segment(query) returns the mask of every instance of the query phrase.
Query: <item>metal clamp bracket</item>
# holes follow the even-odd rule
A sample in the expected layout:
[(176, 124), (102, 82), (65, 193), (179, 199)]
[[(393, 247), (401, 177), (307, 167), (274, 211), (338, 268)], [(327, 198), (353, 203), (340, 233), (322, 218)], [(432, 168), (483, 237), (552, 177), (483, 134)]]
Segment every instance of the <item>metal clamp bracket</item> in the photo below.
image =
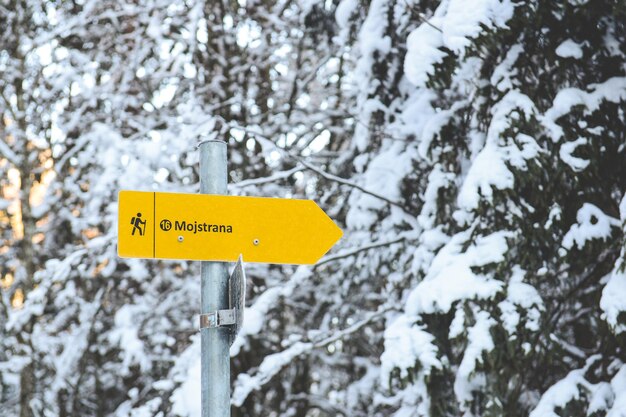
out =
[(200, 329), (227, 327), (230, 329), (230, 344), (232, 345), (238, 333), (242, 326), (245, 306), (245, 289), (246, 279), (242, 257), (240, 256), (228, 282), (229, 290), (229, 309), (224, 309), (200, 315)]
[(225, 310), (220, 310), (200, 315), (200, 329), (211, 328), (215, 328), (228, 326), (232, 326), (237, 324), (237, 311), (234, 309), (227, 309)]

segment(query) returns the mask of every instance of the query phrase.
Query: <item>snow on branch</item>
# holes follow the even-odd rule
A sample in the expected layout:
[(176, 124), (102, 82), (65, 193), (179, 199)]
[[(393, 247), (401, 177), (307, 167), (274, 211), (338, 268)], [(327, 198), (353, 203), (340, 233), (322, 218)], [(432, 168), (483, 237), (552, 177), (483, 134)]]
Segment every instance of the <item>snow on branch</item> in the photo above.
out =
[(607, 240), (611, 236), (612, 228), (621, 226), (619, 220), (607, 215), (598, 207), (590, 203), (584, 203), (577, 213), (576, 218), (577, 222), (571, 226), (569, 230), (565, 235), (562, 242), (562, 246), (567, 249), (572, 249), (575, 245), (578, 249), (582, 249), (588, 241), (595, 239)]
[(514, 232), (504, 231), (499, 231), (486, 236), (479, 236), (472, 244), (465, 248), (471, 234), (471, 229), (456, 235), (441, 249), (433, 260), (428, 273), (423, 280), (410, 293), (406, 303), (406, 310), (408, 314), (430, 314), (440, 312), (446, 313), (450, 310), (454, 302), (466, 299), (490, 299), (502, 290), (503, 283), (488, 276), (473, 272), (475, 268), (502, 262), (508, 249), (507, 239), (514, 236)]
[[(599, 355), (594, 355), (588, 359), (585, 367), (572, 371), (565, 377), (550, 387), (542, 396), (534, 410), (530, 413), (529, 417), (556, 417), (560, 416), (556, 412), (557, 409), (565, 409), (566, 405), (572, 401), (589, 396), (591, 397), (591, 404), (597, 403), (597, 399), (594, 401), (595, 394), (600, 394), (604, 397), (606, 397), (605, 389), (609, 388), (606, 383), (591, 384), (585, 377), (585, 374), (589, 368), (596, 360), (600, 359)], [(602, 407), (597, 404), (592, 408), (602, 409), (606, 408), (606, 405)], [(591, 415), (591, 405), (587, 415)]]
[(425, 86), (429, 78), (434, 74), (436, 65), (441, 63), (447, 55), (446, 49), (460, 56), (464, 54), (465, 49), (471, 46), (472, 40), (478, 37), (486, 31), (507, 27), (506, 23), (512, 18), (515, 6), (511, 1), (483, 0), (453, 0), (448, 2), (442, 2), (433, 15), (428, 20), (422, 13), (418, 14), (419, 18), (423, 23), (409, 34), (407, 41), (407, 54), (405, 60), (405, 72), (409, 81), (416, 86), (420, 87)]
[[(623, 319), (620, 321), (620, 315), (623, 315), (626, 310), (626, 246), (622, 250), (606, 285), (602, 292), (602, 296), (600, 302), (600, 306), (604, 313), (603, 316), (617, 335), (626, 331), (626, 324)], [(620, 210), (622, 227), (626, 229), (626, 194), (620, 204)]]
[(0, 140), (0, 157), (4, 157), (5, 158), (13, 165), (18, 165), (20, 160), (19, 156), (14, 152), (13, 151), (4, 140)]
[(360, 329), (384, 316), (384, 314), (398, 307), (387, 305), (381, 307), (375, 312), (371, 312), (362, 320), (344, 329), (321, 338), (317, 341), (309, 342), (296, 342), (285, 350), (278, 353), (266, 356), (254, 375), (246, 374), (240, 374), (236, 380), (231, 402), (236, 406), (241, 406), (252, 391), (259, 390), (277, 374), (295, 359), (301, 356), (308, 354), (315, 349), (323, 348), (360, 330)]
[(28, 293), (23, 309), (12, 311), (9, 317), (6, 328), (13, 331), (18, 332), (34, 317), (42, 315), (49, 302), (51, 302), (49, 289), (55, 284), (64, 283), (68, 278), (79, 262), (88, 251), (80, 249), (67, 256), (63, 260), (55, 259), (46, 260), (45, 269), (37, 272), (35, 276), (38, 286)]
[(463, 358), (458, 368), (454, 384), (454, 391), (458, 401), (462, 404), (462, 410), (466, 410), (468, 405), (472, 400), (474, 391), (480, 391), (484, 389), (485, 381), (476, 371), (476, 365), (482, 362), (483, 353), (492, 351), (495, 346), (494, 342), (490, 334), (490, 330), (497, 322), (485, 311), (479, 311), (476, 315), (476, 323), (468, 331), (468, 344), (464, 352)]
[(590, 114), (598, 110), (603, 102), (619, 103), (626, 100), (626, 77), (613, 77), (602, 83), (589, 85), (590, 91), (585, 91), (574, 87), (561, 89), (554, 98), (552, 107), (546, 111), (541, 120), (550, 133), (551, 137), (554, 142), (558, 142), (564, 134), (562, 127), (557, 124), (557, 120), (569, 113), (578, 106), (583, 106), (586, 110), (585, 114)]
[(311, 276), (311, 269), (305, 266), (300, 266), (287, 282), (279, 286), (272, 287), (264, 292), (258, 297), (253, 305), (246, 309), (245, 315), (246, 317), (238, 335), (230, 349), (230, 353), (231, 357), (236, 356), (240, 351), (247, 337), (253, 335), (258, 334), (262, 329), (265, 322), (264, 318), (281, 297), (286, 297), (292, 294), (293, 291)]
[(442, 369), (443, 365), (438, 357), (438, 348), (434, 343), (435, 337), (426, 331), (425, 326), (416, 324), (416, 318), (402, 314), (389, 323), (384, 333), (384, 351), (381, 357), (381, 385), (387, 389), (391, 388), (390, 383), (395, 371), (399, 372), (399, 379), (407, 379), (411, 373), (418, 369), (419, 379), (427, 378), (434, 369)]

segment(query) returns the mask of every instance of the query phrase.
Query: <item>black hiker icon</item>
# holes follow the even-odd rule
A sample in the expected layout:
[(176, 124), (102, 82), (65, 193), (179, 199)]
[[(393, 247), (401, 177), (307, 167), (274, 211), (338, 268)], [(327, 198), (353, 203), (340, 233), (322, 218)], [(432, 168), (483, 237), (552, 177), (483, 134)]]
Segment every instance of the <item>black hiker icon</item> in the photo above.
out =
[(132, 217), (131, 221), (131, 225), (133, 225), (133, 229), (131, 235), (133, 235), (134, 237), (135, 231), (138, 231), (140, 236), (144, 235), (146, 225), (146, 221), (141, 219), (142, 214), (138, 212), (136, 217)]

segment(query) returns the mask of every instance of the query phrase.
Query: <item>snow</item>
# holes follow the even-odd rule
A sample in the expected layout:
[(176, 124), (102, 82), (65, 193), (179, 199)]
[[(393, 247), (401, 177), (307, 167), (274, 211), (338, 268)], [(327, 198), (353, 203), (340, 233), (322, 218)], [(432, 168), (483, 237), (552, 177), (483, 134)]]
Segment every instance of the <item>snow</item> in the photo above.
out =
[[(626, 259), (626, 248), (623, 248), (605, 287), (602, 292), (602, 296), (600, 302), (600, 306), (604, 314), (604, 318), (609, 324), (615, 333), (619, 334), (626, 331), (626, 322), (619, 320), (619, 316), (626, 311), (626, 265), (623, 260)], [(621, 222), (626, 229), (626, 196), (623, 196), (620, 206)]]
[(554, 384), (544, 393), (536, 406), (528, 417), (561, 417), (556, 411), (565, 408), (567, 404), (574, 400), (589, 398), (589, 404), (586, 415), (590, 415), (595, 411), (604, 411), (613, 401), (613, 405), (606, 415), (608, 417), (623, 417), (626, 413), (626, 396), (622, 393), (626, 392), (626, 367), (623, 365), (611, 382), (610, 387), (607, 382), (591, 383), (584, 377), (590, 366), (599, 359), (601, 355), (593, 355), (587, 359), (586, 364), (583, 368), (571, 371), (565, 377)]
[(611, 235), (612, 231), (612, 227), (619, 227), (621, 222), (607, 215), (596, 206), (590, 203), (584, 203), (577, 213), (577, 223), (573, 224), (565, 235), (562, 242), (562, 246), (567, 249), (571, 249), (575, 246), (579, 249), (583, 249), (586, 243), (591, 240), (596, 239), (607, 240)]
[(174, 381), (180, 384), (178, 388), (173, 392), (171, 397), (173, 414), (182, 417), (201, 417), (201, 368), (200, 345), (200, 337), (199, 333), (192, 337), (192, 343), (182, 354), (176, 361), (172, 372)]
[(437, 111), (434, 107), (434, 103), (437, 101), (437, 97), (431, 90), (419, 90), (418, 92), (411, 95), (407, 100), (397, 123), (390, 126), (391, 134), (398, 137), (411, 135), (416, 136), (417, 142), (417, 153), (419, 157), (425, 160), (430, 160), (431, 143), (440, 133), (440, 129), (451, 120), (455, 113), (464, 103), (463, 101), (455, 103), (451, 109)]
[(563, 58), (570, 58), (579, 59), (583, 57), (583, 51), (581, 45), (577, 43), (570, 39), (568, 39), (559, 45), (555, 51), (557, 55)]
[(151, 18), (148, 26), (146, 29), (146, 34), (152, 38), (156, 40), (162, 40), (163, 36), (162, 37), (161, 16), (154, 14)]
[[(442, 63), (447, 53), (440, 49), (444, 46), (442, 33), (431, 25), (423, 24), (411, 32), (407, 39), (407, 51), (404, 63), (404, 69), (407, 79), (413, 84), (418, 87), (424, 87), (430, 76), (434, 75), (435, 69), (435, 65)], [(442, 21), (439, 19), (432, 19), (431, 23), (435, 26)]]
[(335, 13), (335, 18), (338, 25), (341, 29), (347, 28), (349, 25), (350, 19), (353, 14), (357, 8), (358, 4), (357, 0), (342, 0), (337, 7)]
[(549, 230), (552, 226), (555, 220), (560, 221), (561, 219), (562, 211), (561, 207), (555, 204), (550, 208), (550, 211), (548, 215), (548, 219), (544, 225), (544, 230)]
[(579, 146), (585, 145), (588, 143), (586, 139), (581, 137), (574, 141), (563, 143), (560, 148), (559, 153), (561, 160), (571, 167), (575, 172), (580, 172), (584, 170), (590, 163), (591, 161), (580, 158), (573, 156), (573, 154)]
[(252, 376), (244, 373), (238, 375), (232, 395), (231, 402), (236, 406), (241, 406), (252, 391), (260, 389), (262, 385), (268, 381), (284, 367), (290, 363), (294, 358), (312, 349), (313, 345), (309, 343), (296, 342), (287, 349), (281, 352), (269, 355), (264, 358), (256, 373)]
[(479, 390), (483, 387), (485, 382), (484, 376), (476, 372), (476, 365), (482, 362), (482, 357), (483, 353), (487, 353), (494, 349), (494, 343), (489, 330), (497, 323), (486, 311), (479, 311), (475, 318), (476, 322), (468, 331), (468, 344), (466, 348), (461, 362), (458, 368), (454, 384), (454, 391), (457, 398), (463, 409), (467, 408), (463, 404), (472, 401), (472, 391)]
[(538, 404), (530, 414), (529, 417), (560, 417), (554, 410), (557, 408), (563, 408), (571, 401), (580, 398), (581, 395), (579, 386), (584, 387), (588, 387), (589, 383), (584, 377), (584, 370), (580, 369), (569, 372), (567, 376), (550, 387), (542, 396)]
[(487, 144), (474, 160), (460, 190), (457, 200), (458, 206), (469, 211), (477, 208), (480, 200), (493, 201), (493, 188), (503, 190), (513, 188), (514, 184), (514, 176), (505, 164), (505, 160), (500, 150), (494, 144)]
[(281, 285), (269, 289), (264, 292), (258, 297), (253, 305), (245, 309), (245, 318), (237, 336), (230, 348), (230, 353), (231, 357), (235, 357), (245, 345), (247, 336), (258, 334), (266, 323), (266, 318), (270, 309), (274, 307), (280, 297), (288, 297), (298, 286), (303, 284), (311, 275), (311, 269), (305, 266), (301, 266), (292, 274), (287, 282)]
[(54, 381), (51, 388), (56, 391), (62, 388), (77, 370), (76, 367), (84, 354), (85, 350), (89, 348), (89, 336), (94, 316), (99, 309), (99, 305), (103, 292), (102, 289), (97, 296), (93, 303), (82, 306), (80, 316), (80, 322), (72, 328), (69, 337), (72, 341), (71, 345), (66, 345), (62, 353), (54, 358), (56, 373)]
[(121, 349), (122, 361), (121, 371), (123, 375), (129, 374), (129, 367), (137, 363), (142, 371), (149, 369), (151, 362), (146, 355), (144, 344), (139, 337), (138, 333), (140, 324), (136, 320), (140, 312), (147, 307), (144, 305), (124, 305), (119, 309), (115, 315), (115, 327), (108, 335), (109, 341)]
[(517, 144), (513, 144), (503, 147), (506, 159), (510, 165), (520, 170), (526, 171), (528, 168), (528, 162), (534, 159), (542, 153), (544, 152), (540, 146), (534, 138), (528, 135), (519, 132), (515, 138), (517, 143), (521, 144), (521, 149)]
[[(453, 173), (444, 171), (442, 165), (438, 163), (434, 165), (428, 177), (428, 184), (423, 196), (424, 203), (421, 211), (418, 217), (418, 222), (425, 230), (424, 234), (422, 234), (422, 239), (426, 241), (431, 239), (423, 235), (433, 233), (432, 228), (435, 226), (434, 221), (434, 217), (437, 212), (437, 200), (440, 190), (447, 188), (453, 185), (455, 177)], [(435, 236), (433, 236), (437, 242), (442, 241)], [(438, 247), (442, 245), (434, 245)]]
[(375, 111), (385, 111), (386, 107), (373, 93), (370, 81), (373, 76), (372, 69), (377, 61), (382, 59), (390, 53), (392, 41), (386, 33), (388, 22), (386, 17), (390, 7), (388, 0), (373, 0), (369, 7), (367, 15), (358, 34), (358, 49), (359, 57), (354, 70), (354, 79), (358, 87), (359, 95), (358, 101), (360, 118), (362, 123), (356, 125), (352, 143), (360, 153), (365, 151), (369, 143), (372, 134), (368, 126), (368, 122)]
[(162, 391), (168, 391), (173, 389), (174, 388), (174, 384), (172, 380), (168, 379), (162, 379), (164, 380), (160, 380), (153, 382), (152, 386), (155, 390)]
[[(603, 411), (610, 409), (610, 406), (614, 399), (615, 395), (612, 389), (610, 384), (605, 382), (600, 382), (591, 388), (592, 392), (589, 401), (589, 405), (587, 411), (587, 415), (592, 415), (597, 412), (601, 416)], [(623, 417), (624, 415), (620, 416)]]
[(544, 307), (542, 298), (534, 287), (522, 281), (526, 273), (518, 266), (512, 267), (512, 276), (507, 286), (507, 295), (505, 300), (501, 301), (498, 305), (501, 312), (501, 318), (503, 326), (509, 335), (515, 335), (518, 326), (522, 318), (520, 312), (522, 311), (526, 313), (526, 322), (524, 327), (532, 331), (539, 331), (539, 324), (540, 314)]
[[(163, 400), (157, 397), (147, 401), (139, 407), (133, 407), (132, 401), (126, 401), (119, 406), (115, 412), (115, 417), (163, 417), (163, 413), (158, 409), (161, 407)], [(135, 388), (128, 393), (130, 397), (132, 392), (133, 400), (137, 393), (136, 394), (137, 389)]]
[(471, 44), (471, 40), (481, 35), (486, 30), (506, 27), (506, 22), (513, 16), (514, 6), (510, 0), (451, 0), (442, 3), (431, 17), (427, 17), (428, 22), (422, 24), (410, 33), (407, 39), (407, 52), (404, 64), (405, 73), (409, 81), (417, 87), (423, 87), (434, 72), (434, 67), (438, 64), (442, 63), (447, 54), (442, 48), (446, 48), (458, 55), (463, 55), (464, 50)]
[(506, 137), (505, 132), (510, 129), (512, 124), (518, 122), (522, 115), (527, 118), (538, 113), (535, 105), (529, 97), (518, 90), (511, 90), (501, 98), (498, 102), (494, 104), (491, 110), (492, 119), (488, 129), (487, 138), (487, 143), (497, 144), (501, 137)]
[[(365, 151), (369, 143), (370, 137), (372, 133), (368, 127), (362, 123), (357, 123), (355, 130), (353, 142), (357, 150), (361, 152)], [(381, 101), (377, 98), (367, 98), (362, 101), (360, 108), (366, 120), (371, 118), (372, 114), (378, 111), (384, 111), (385, 107)]]
[(501, 138), (506, 136), (506, 132), (521, 118), (520, 111), (525, 115), (531, 115), (537, 112), (533, 102), (527, 96), (516, 90), (511, 90), (497, 103), (492, 108), (493, 117), (487, 132), (486, 144), (472, 162), (459, 193), (457, 200), (459, 207), (468, 211), (476, 209), (480, 201), (493, 201), (493, 189), (501, 190), (512, 189), (515, 182), (513, 173), (507, 168), (507, 163), (521, 169), (526, 169), (527, 160), (535, 158), (540, 152), (540, 148), (534, 138), (520, 132), (514, 137), (522, 145), (521, 149), (516, 145), (512, 144), (505, 146), (500, 145)]
[(443, 4), (448, 3), (447, 12), (441, 26), (445, 46), (458, 54), (471, 44), (471, 40), (479, 36), (486, 30), (506, 27), (506, 22), (513, 17), (514, 5), (510, 0), (451, 0), (448, 2), (443, 2)]
[(1, 142), (0, 140), (0, 156), (9, 160), (12, 164), (17, 166), (21, 163), (21, 159), (11, 148), (3, 139)]
[(81, 249), (69, 254), (64, 260), (52, 259), (46, 261), (44, 270), (38, 271), (35, 275), (35, 280), (41, 283), (27, 294), (23, 309), (11, 311), (6, 324), (7, 329), (12, 329), (19, 330), (35, 316), (39, 316), (43, 314), (47, 303), (49, 302), (48, 295), (50, 287), (55, 284), (63, 284), (68, 277), (73, 268), (77, 265), (87, 251)]
[(442, 365), (438, 357), (438, 350), (434, 343), (434, 337), (421, 326), (415, 324), (415, 319), (401, 314), (388, 325), (384, 333), (384, 351), (381, 357), (381, 367), (380, 376), (382, 386), (386, 389), (390, 389), (390, 381), (392, 374), (396, 369), (400, 371), (399, 377), (404, 380), (417, 366), (421, 375), (427, 378), (433, 368), (441, 369)]
[(388, 407), (392, 407), (397, 410), (390, 417), (430, 417), (430, 399), (427, 395), (427, 389), (426, 385), (423, 381), (419, 380), (413, 384), (409, 384), (394, 395), (389, 397), (385, 397), (379, 394), (374, 397), (374, 405), (382, 405)]
[(346, 405), (350, 408), (356, 408), (362, 400), (369, 402), (371, 398), (371, 393), (374, 392), (379, 380), (379, 367), (373, 363), (368, 359), (360, 357), (356, 357), (352, 359), (354, 366), (365, 370), (365, 374), (360, 378), (349, 385), (346, 391)]
[[(357, 181), (366, 189), (391, 201), (400, 201), (400, 182), (412, 169), (413, 154), (407, 150), (405, 144), (395, 141), (387, 150), (383, 151), (369, 162), (367, 169)], [(350, 196), (348, 213), (346, 219), (346, 223), (349, 228), (357, 230), (370, 229), (378, 220), (377, 212), (388, 205), (387, 201), (354, 189)]]
[(450, 324), (448, 334), (448, 339), (452, 340), (460, 336), (464, 333), (466, 329), (465, 327), (466, 315), (462, 304), (458, 304), (456, 308), (454, 317)]
[[(419, 138), (418, 155), (425, 160), (429, 160), (429, 154), (432, 141), (440, 135), (443, 127), (450, 123), (450, 122), (467, 103), (463, 100), (459, 100), (449, 109), (439, 111), (428, 117)], [(425, 112), (425, 114), (430, 113), (430, 109)]]
[(617, 373), (611, 381), (611, 387), (615, 397), (612, 407), (609, 410), (606, 417), (622, 417), (626, 416), (626, 365), (622, 365)]
[(480, 236), (464, 250), (464, 246), (471, 235), (469, 231), (464, 231), (454, 236), (437, 254), (433, 261), (425, 278), (409, 294), (405, 307), (407, 314), (414, 315), (421, 314), (444, 313), (448, 312), (454, 302), (467, 299), (488, 299), (493, 297), (502, 289), (503, 283), (487, 276), (472, 272), (472, 268), (484, 266), (494, 263), (502, 262), (508, 247), (506, 239), (514, 234), (510, 232), (502, 231), (486, 236)]
[(517, 74), (517, 69), (515, 68), (515, 64), (520, 56), (523, 52), (523, 47), (519, 44), (515, 44), (509, 50), (505, 58), (494, 70), (490, 79), (490, 83), (502, 92), (513, 89), (513, 79)]
[(552, 139), (556, 142), (562, 137), (563, 133), (562, 128), (555, 123), (561, 117), (571, 112), (573, 107), (583, 105), (586, 109), (585, 114), (589, 114), (597, 110), (600, 106), (600, 104), (606, 101), (614, 103), (618, 103), (626, 99), (626, 77), (613, 77), (602, 83), (589, 85), (590, 91), (584, 91), (574, 87), (561, 89), (554, 98), (552, 107), (546, 111), (542, 118), (543, 123), (551, 133)]
[(449, 242), (450, 237), (441, 231), (441, 226), (423, 231), (419, 237), (419, 244), (413, 254), (413, 259), (411, 267), (411, 271), (416, 275), (418, 275), (422, 272), (426, 271), (434, 258), (437, 250)]
[[(359, 33), (359, 37), (362, 56), (369, 60), (373, 60), (373, 55), (377, 52), (384, 55), (391, 50), (391, 39), (385, 35), (385, 29), (387, 26), (386, 18), (388, 5), (385, 0), (373, 0), (370, 6), (367, 16)], [(367, 62), (361, 61), (361, 66)], [(371, 69), (371, 61), (369, 62)]]

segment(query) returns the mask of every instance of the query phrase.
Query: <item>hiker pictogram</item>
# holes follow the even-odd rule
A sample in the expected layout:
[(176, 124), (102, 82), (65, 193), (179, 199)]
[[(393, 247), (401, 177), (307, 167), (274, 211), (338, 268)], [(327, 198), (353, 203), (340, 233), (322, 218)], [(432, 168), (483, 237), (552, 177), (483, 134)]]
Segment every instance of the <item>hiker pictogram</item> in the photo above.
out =
[(135, 236), (135, 231), (138, 231), (140, 236), (143, 236), (145, 232), (146, 222), (146, 221), (141, 219), (142, 214), (138, 212), (136, 217), (132, 217), (131, 221), (131, 225), (133, 225), (133, 229), (131, 235)]

